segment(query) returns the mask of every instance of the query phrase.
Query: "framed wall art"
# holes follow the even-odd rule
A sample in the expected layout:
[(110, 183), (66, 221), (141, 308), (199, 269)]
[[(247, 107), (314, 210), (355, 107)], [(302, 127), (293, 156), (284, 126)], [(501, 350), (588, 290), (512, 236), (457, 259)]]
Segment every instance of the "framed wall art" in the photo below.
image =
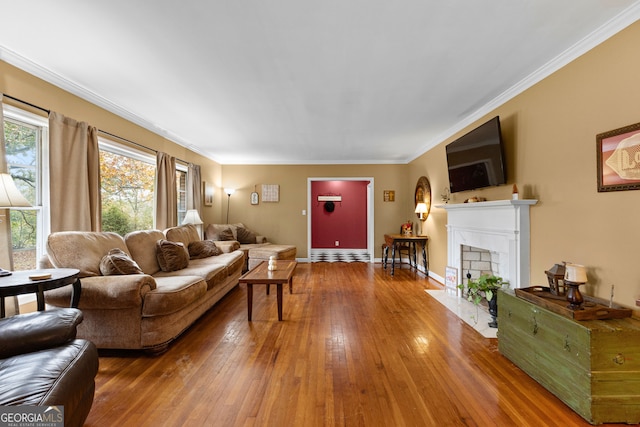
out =
[(279, 184), (262, 184), (262, 201), (266, 203), (267, 202), (279, 202)]
[(458, 269), (450, 266), (445, 266), (445, 285), (446, 289), (457, 290), (458, 282)]
[(204, 206), (212, 206), (213, 204), (213, 187), (209, 184), (203, 181), (202, 186), (203, 202)]
[(597, 170), (598, 192), (633, 190), (640, 189), (640, 122), (624, 127), (596, 135), (597, 147)]

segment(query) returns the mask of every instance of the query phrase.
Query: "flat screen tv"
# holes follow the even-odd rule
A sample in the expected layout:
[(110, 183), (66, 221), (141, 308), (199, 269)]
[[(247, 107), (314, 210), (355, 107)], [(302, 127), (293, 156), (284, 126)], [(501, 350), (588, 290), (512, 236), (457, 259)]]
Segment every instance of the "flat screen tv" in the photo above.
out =
[(447, 145), (446, 150), (450, 188), (452, 193), (506, 184), (506, 176), (503, 144), (499, 117), (497, 116), (487, 122)]

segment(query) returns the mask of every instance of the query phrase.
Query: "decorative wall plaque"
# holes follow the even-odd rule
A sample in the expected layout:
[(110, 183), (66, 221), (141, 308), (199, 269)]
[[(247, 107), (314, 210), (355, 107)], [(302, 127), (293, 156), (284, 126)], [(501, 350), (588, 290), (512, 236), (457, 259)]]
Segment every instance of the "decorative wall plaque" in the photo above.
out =
[(279, 185), (275, 184), (262, 184), (262, 201), (266, 203), (267, 202), (279, 202)]

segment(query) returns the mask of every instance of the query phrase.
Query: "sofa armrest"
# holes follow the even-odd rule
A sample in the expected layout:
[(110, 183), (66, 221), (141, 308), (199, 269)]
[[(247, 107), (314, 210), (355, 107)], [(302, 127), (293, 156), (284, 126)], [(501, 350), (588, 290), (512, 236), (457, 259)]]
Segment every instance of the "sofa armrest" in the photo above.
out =
[[(104, 310), (128, 308), (142, 306), (145, 294), (157, 287), (154, 277), (144, 274), (131, 274), (129, 275), (97, 276), (81, 278), (81, 295), (78, 309), (97, 309)], [(49, 291), (45, 293), (47, 303), (59, 306), (69, 305), (71, 286), (61, 288)]]
[(5, 358), (17, 355), (36, 351), (57, 346), (73, 340), (76, 336), (76, 326), (82, 322), (83, 316), (81, 310), (70, 308), (54, 308), (49, 310), (17, 315), (7, 318), (0, 319), (0, 358)]

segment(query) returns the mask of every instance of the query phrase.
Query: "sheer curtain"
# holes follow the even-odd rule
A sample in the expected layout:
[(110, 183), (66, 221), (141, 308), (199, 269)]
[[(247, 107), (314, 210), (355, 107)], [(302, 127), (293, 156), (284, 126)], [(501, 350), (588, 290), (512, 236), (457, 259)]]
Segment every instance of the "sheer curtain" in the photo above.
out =
[(156, 174), (155, 191), (156, 209), (155, 228), (162, 230), (177, 225), (177, 198), (176, 175), (176, 161), (174, 157), (162, 152), (158, 152), (156, 158)]
[(187, 193), (187, 209), (193, 209), (197, 210), (201, 217), (202, 191), (200, 166), (189, 163), (188, 167), (187, 180), (187, 185), (186, 189)]
[(51, 232), (64, 231), (101, 231), (101, 209), (99, 155), (97, 129), (84, 122), (80, 122), (55, 112), (51, 112), (49, 116), (49, 125), (50, 147), (49, 151), (50, 187), (50, 210)]

